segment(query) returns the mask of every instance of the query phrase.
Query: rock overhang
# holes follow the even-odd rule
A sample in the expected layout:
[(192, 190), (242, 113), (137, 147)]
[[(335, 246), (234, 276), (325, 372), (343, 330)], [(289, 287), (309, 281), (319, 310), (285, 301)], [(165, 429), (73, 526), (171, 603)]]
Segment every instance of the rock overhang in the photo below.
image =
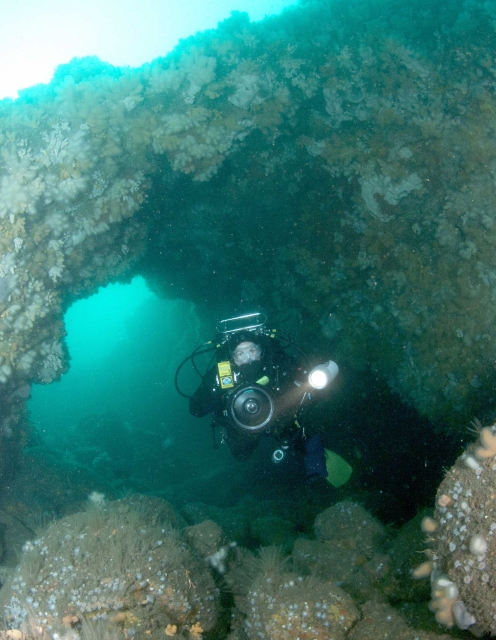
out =
[[(6, 435), (20, 404), (9, 400), (16, 389), (33, 382), (50, 383), (68, 369), (62, 316), (69, 303), (109, 282), (143, 272), (163, 294), (184, 296), (215, 308), (219, 301), (264, 305), (290, 326), (302, 321), (318, 345), (357, 367), (371, 366), (424, 415), (456, 426), (470, 414), (492, 412), (494, 365), (494, 199), (496, 160), (492, 140), (494, 31), (482, 21), (488, 10), (481, 2), (474, 24), (461, 31), (462, 7), (437, 50), (413, 40), (397, 19), (383, 17), (383, 29), (356, 31), (354, 23), (366, 24), (365, 16), (347, 16), (345, 26), (319, 2), (310, 2), (256, 25), (237, 14), (214, 30), (184, 41), (172, 54), (137, 69), (115, 69), (90, 57), (60, 67), (50, 85), (24, 91), (19, 100), (0, 102), (0, 377)], [(470, 33), (482, 28), (485, 35), (476, 42)]]

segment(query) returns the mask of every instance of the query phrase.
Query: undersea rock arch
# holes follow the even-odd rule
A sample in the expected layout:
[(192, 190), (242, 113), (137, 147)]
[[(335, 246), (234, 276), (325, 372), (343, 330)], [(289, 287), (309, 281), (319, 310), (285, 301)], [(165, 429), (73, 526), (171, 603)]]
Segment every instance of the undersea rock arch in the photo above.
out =
[(23, 91), (17, 101), (0, 101), (0, 429), (4, 443), (22, 443), (23, 406), (29, 384), (55, 381), (68, 367), (62, 314), (70, 303), (109, 282), (141, 273), (163, 294), (187, 298), (214, 308), (217, 300), (262, 304), (289, 326), (304, 325), (307, 337), (355, 367), (370, 366), (421, 412), (441, 424), (457, 425), (494, 407), (496, 232), (494, 208), (496, 177), (495, 114), (496, 38), (492, 3), (453, 1), (437, 12), (430, 1), (422, 10), (389, 0), (378, 9), (375, 0), (352, 5), (339, 1), (307, 0), (280, 15), (252, 25), (244, 14), (234, 14), (217, 28), (183, 41), (172, 53), (138, 69), (115, 68), (91, 57), (60, 66), (50, 84)]

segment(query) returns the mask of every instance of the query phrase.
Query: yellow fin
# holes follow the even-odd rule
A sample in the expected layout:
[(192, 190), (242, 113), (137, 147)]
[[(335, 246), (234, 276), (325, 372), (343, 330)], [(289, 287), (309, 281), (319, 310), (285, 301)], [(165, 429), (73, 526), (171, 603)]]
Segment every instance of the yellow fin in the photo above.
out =
[(337, 488), (348, 482), (353, 470), (351, 466), (339, 455), (325, 448), (326, 466), (328, 474), (327, 481), (335, 487)]
[(263, 386), (268, 384), (270, 381), (268, 377), (267, 376), (263, 376), (263, 377), (256, 381), (256, 383)]

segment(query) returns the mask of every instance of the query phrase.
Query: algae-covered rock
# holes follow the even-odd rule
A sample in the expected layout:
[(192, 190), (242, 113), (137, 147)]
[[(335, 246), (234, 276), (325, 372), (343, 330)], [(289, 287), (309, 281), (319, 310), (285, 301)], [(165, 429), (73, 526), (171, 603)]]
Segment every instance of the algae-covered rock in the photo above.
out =
[(435, 612), (436, 620), (449, 628), (469, 629), (474, 635), (496, 634), (496, 425), (484, 428), (477, 424), (479, 439), (465, 450), (446, 474), (438, 489), (433, 517), (425, 517), (422, 522), (422, 528), (427, 537), (427, 560), (418, 566), (414, 573), (417, 578), (430, 577), (431, 587), (431, 610)]
[(295, 527), (293, 523), (287, 520), (274, 516), (265, 516), (253, 520), (250, 524), (251, 535), (256, 542), (262, 546), (269, 546), (274, 545), (286, 552), (290, 551), (293, 545), (295, 534)]
[(371, 601), (366, 603), (361, 609), (361, 619), (351, 631), (347, 637), (347, 640), (387, 640), (391, 639), (398, 640), (449, 640), (450, 636), (446, 634), (420, 630), (411, 627), (408, 623), (406, 619), (391, 606), (385, 603)]
[(225, 540), (221, 528), (216, 523), (211, 520), (206, 520), (198, 524), (186, 528), (183, 535), (190, 545), (197, 553), (201, 557), (206, 557), (215, 553), (222, 545)]
[(369, 513), (359, 504), (346, 500), (328, 508), (318, 515), (314, 524), (315, 536), (320, 540), (332, 540), (350, 549), (354, 549), (365, 554), (370, 554), (379, 548), (380, 544), (386, 540), (386, 530), (383, 524)]
[(426, 602), (429, 598), (429, 585), (425, 582), (412, 579), (412, 572), (419, 562), (419, 552), (425, 548), (424, 535), (421, 529), (421, 521), (429, 512), (424, 511), (401, 527), (388, 548), (388, 554), (390, 565), (390, 571), (386, 579), (382, 582), (381, 586), (390, 601)]
[(300, 575), (312, 575), (340, 586), (348, 593), (361, 601), (377, 596), (379, 591), (378, 583), (384, 580), (389, 572), (388, 556), (376, 553), (365, 555), (357, 550), (344, 547), (331, 541), (321, 541), (300, 539), (295, 542), (291, 558), (295, 569)]
[(244, 571), (245, 591), (236, 600), (239, 609), (245, 614), (244, 631), (250, 640), (272, 640), (276, 638), (280, 640), (291, 640), (298, 638), (305, 640), (328, 640), (329, 638), (342, 639), (358, 618), (358, 611), (351, 597), (340, 588), (325, 580), (315, 577), (304, 577), (291, 570), (287, 560), (283, 559), (278, 550), (268, 547), (262, 549), (257, 557), (246, 562)]
[(173, 529), (170, 506), (155, 499), (136, 497), (108, 503), (97, 493), (87, 511), (68, 516), (54, 523), (36, 540), (25, 544), (17, 570), (0, 592), (0, 604), (3, 621), (12, 629), (26, 628), (31, 618), (53, 633), (69, 619), (76, 625), (85, 619), (106, 618), (116, 620), (139, 636), (147, 630), (174, 626), (180, 631), (193, 627), (208, 630), (214, 628), (218, 613), (218, 593), (206, 564), (197, 560), (177, 529)]

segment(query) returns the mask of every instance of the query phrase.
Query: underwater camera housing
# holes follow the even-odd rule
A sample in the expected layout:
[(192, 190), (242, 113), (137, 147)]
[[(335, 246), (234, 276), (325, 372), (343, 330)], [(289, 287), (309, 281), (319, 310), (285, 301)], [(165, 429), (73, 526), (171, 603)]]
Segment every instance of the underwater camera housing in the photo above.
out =
[[(255, 342), (264, 345), (263, 350), (270, 349), (271, 338), (275, 338), (276, 342), (283, 340), (284, 348), (291, 347), (299, 352), (304, 361), (308, 362), (308, 357), (286, 334), (276, 329), (266, 329), (267, 317), (263, 312), (254, 312), (221, 320), (216, 324), (217, 337), (196, 348), (191, 355), (184, 359), (176, 370), (174, 382), (177, 390), (183, 397), (192, 398), (180, 390), (178, 383), (178, 377), (183, 365), (190, 361), (197, 374), (203, 379), (205, 375), (201, 370), (210, 371), (215, 362), (217, 369), (217, 383), (221, 392), (222, 410), (225, 419), (237, 430), (249, 434), (270, 433), (279, 412), (278, 405), (281, 401), (279, 396), (275, 395), (269, 387), (269, 379), (265, 376), (253, 382), (248, 383), (239, 378), (237, 370), (232, 368), (231, 354), (239, 339), (249, 341), (252, 335)], [(307, 384), (296, 384), (296, 388), (301, 387), (302, 398), (299, 402), (300, 408), (311, 396), (309, 389), (321, 390), (333, 382), (340, 369), (332, 360), (315, 366), (308, 376)], [(199, 368), (195, 359), (210, 357), (208, 364)]]
[(269, 390), (260, 385), (252, 384), (235, 388), (226, 398), (226, 414), (231, 423), (239, 430), (254, 434), (269, 430), (270, 425), (275, 415), (275, 404), (273, 395)]
[[(242, 432), (257, 433), (269, 430), (270, 426), (275, 414), (275, 404), (273, 394), (261, 385), (256, 383), (236, 387), (233, 376), (226, 378), (232, 380), (231, 387), (225, 397), (225, 414), (231, 424)], [(263, 313), (251, 313), (240, 316), (229, 318), (218, 322), (216, 329), (221, 338), (221, 342), (225, 344), (230, 342), (230, 338), (241, 332), (258, 335), (265, 334), (265, 325), (268, 317)], [(228, 361), (220, 364), (230, 367)], [(221, 375), (221, 388), (225, 388)], [(219, 373), (221, 369), (219, 364)]]

